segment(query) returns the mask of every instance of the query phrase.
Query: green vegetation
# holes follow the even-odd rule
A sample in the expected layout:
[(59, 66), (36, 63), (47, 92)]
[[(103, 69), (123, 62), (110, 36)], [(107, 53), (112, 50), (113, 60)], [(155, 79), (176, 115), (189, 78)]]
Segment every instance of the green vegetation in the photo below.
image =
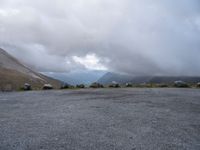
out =
[(85, 88), (85, 85), (83, 84), (78, 84), (80, 85), (76, 85), (76, 88)]
[(104, 88), (104, 86), (102, 84), (95, 82), (91, 84), (90, 87), (91, 88)]

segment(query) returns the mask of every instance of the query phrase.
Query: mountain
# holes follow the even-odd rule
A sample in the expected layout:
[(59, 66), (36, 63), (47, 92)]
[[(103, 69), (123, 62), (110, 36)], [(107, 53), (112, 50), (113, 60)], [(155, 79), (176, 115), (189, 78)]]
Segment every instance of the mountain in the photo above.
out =
[(94, 82), (98, 80), (100, 78), (106, 73), (105, 71), (93, 70), (72, 70), (74, 71), (63, 73), (57, 73), (53, 72), (55, 73), (47, 72), (43, 72), (41, 73), (51, 77), (62, 81), (72, 85), (83, 84), (89, 85)]
[(104, 84), (109, 84), (113, 81), (115, 81), (121, 84), (125, 84), (125, 83), (129, 82), (137, 84), (146, 83), (165, 83), (167, 84), (175, 82), (173, 81), (181, 80), (190, 83), (195, 83), (200, 82), (200, 77), (182, 76), (138, 76), (124, 75), (108, 72), (110, 73), (105, 74), (103, 77), (98, 80), (99, 83)]
[(133, 76), (124, 74), (120, 74), (108, 72), (109, 73), (106, 73), (103, 77), (98, 80), (99, 83), (104, 84), (109, 84), (113, 82), (113, 81), (117, 82), (121, 84), (124, 84), (130, 82), (138, 84), (141, 83), (145, 83), (149, 81), (151, 81), (149, 80), (153, 77), (149, 76)]
[(133, 77), (128, 75), (125, 75), (114, 73), (109, 72), (107, 73), (98, 80), (97, 82), (103, 84), (108, 84), (113, 82), (111, 81), (115, 81), (119, 83), (124, 83), (128, 82), (133, 79)]
[(0, 90), (17, 90), (25, 84), (23, 83), (27, 83), (31, 84), (33, 89), (41, 89), (45, 83), (49, 83), (53, 85), (55, 88), (59, 88), (61, 83), (60, 81), (54, 79), (41, 74), (34, 71), (24, 65), (15, 58), (9, 54), (4, 50), (0, 48)]
[(200, 77), (185, 76), (170, 76), (172, 77), (166, 76), (154, 76), (156, 77), (152, 77), (148, 82), (153, 83), (174, 83), (172, 82), (180, 80), (188, 83), (196, 83), (200, 81)]

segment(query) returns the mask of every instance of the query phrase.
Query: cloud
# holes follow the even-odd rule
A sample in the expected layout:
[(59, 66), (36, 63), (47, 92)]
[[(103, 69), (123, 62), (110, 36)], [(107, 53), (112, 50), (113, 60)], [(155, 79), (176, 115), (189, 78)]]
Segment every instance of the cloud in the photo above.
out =
[(99, 58), (94, 54), (88, 54), (84, 57), (72, 56), (74, 57), (72, 57), (76, 64), (77, 63), (78, 63), (82, 65), (87, 69), (92, 70), (104, 70), (104, 71), (108, 69), (103, 65), (101, 64)]
[[(81, 0), (60, 0), (56, 1), (52, 0), (0, 0), (0, 46), (8, 50), (22, 61), (40, 71), (64, 72), (79, 68), (93, 69), (94, 68), (100, 69), (105, 68), (110, 71), (127, 73), (131, 74), (178, 75), (200, 75), (200, 4), (199, 0), (126, 0), (89, 0), (85, 1)], [(93, 54), (92, 59), (92, 64), (90, 61), (91, 54)]]

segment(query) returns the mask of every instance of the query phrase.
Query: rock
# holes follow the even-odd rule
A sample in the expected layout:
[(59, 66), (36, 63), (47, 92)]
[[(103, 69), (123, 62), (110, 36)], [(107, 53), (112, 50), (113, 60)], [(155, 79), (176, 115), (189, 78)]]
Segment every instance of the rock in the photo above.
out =
[(200, 82), (198, 82), (197, 85), (198, 88), (200, 88)]
[(50, 84), (44, 84), (43, 88), (44, 90), (48, 90), (53, 89), (53, 86)]
[(23, 90), (27, 91), (32, 90), (31, 85), (27, 83), (25, 83), (23, 87)]

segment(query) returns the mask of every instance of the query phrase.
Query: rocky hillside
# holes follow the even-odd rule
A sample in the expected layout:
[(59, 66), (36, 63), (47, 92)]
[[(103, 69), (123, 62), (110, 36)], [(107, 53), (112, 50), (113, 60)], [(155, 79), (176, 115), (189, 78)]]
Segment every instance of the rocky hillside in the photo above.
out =
[(61, 83), (59, 81), (43, 75), (32, 70), (24, 65), (15, 58), (9, 54), (4, 50), (0, 48), (0, 90), (17, 90), (25, 84), (23, 83), (27, 83), (31, 84), (33, 89), (41, 89), (43, 85), (43, 84), (48, 83), (52, 84), (55, 88), (59, 88)]

